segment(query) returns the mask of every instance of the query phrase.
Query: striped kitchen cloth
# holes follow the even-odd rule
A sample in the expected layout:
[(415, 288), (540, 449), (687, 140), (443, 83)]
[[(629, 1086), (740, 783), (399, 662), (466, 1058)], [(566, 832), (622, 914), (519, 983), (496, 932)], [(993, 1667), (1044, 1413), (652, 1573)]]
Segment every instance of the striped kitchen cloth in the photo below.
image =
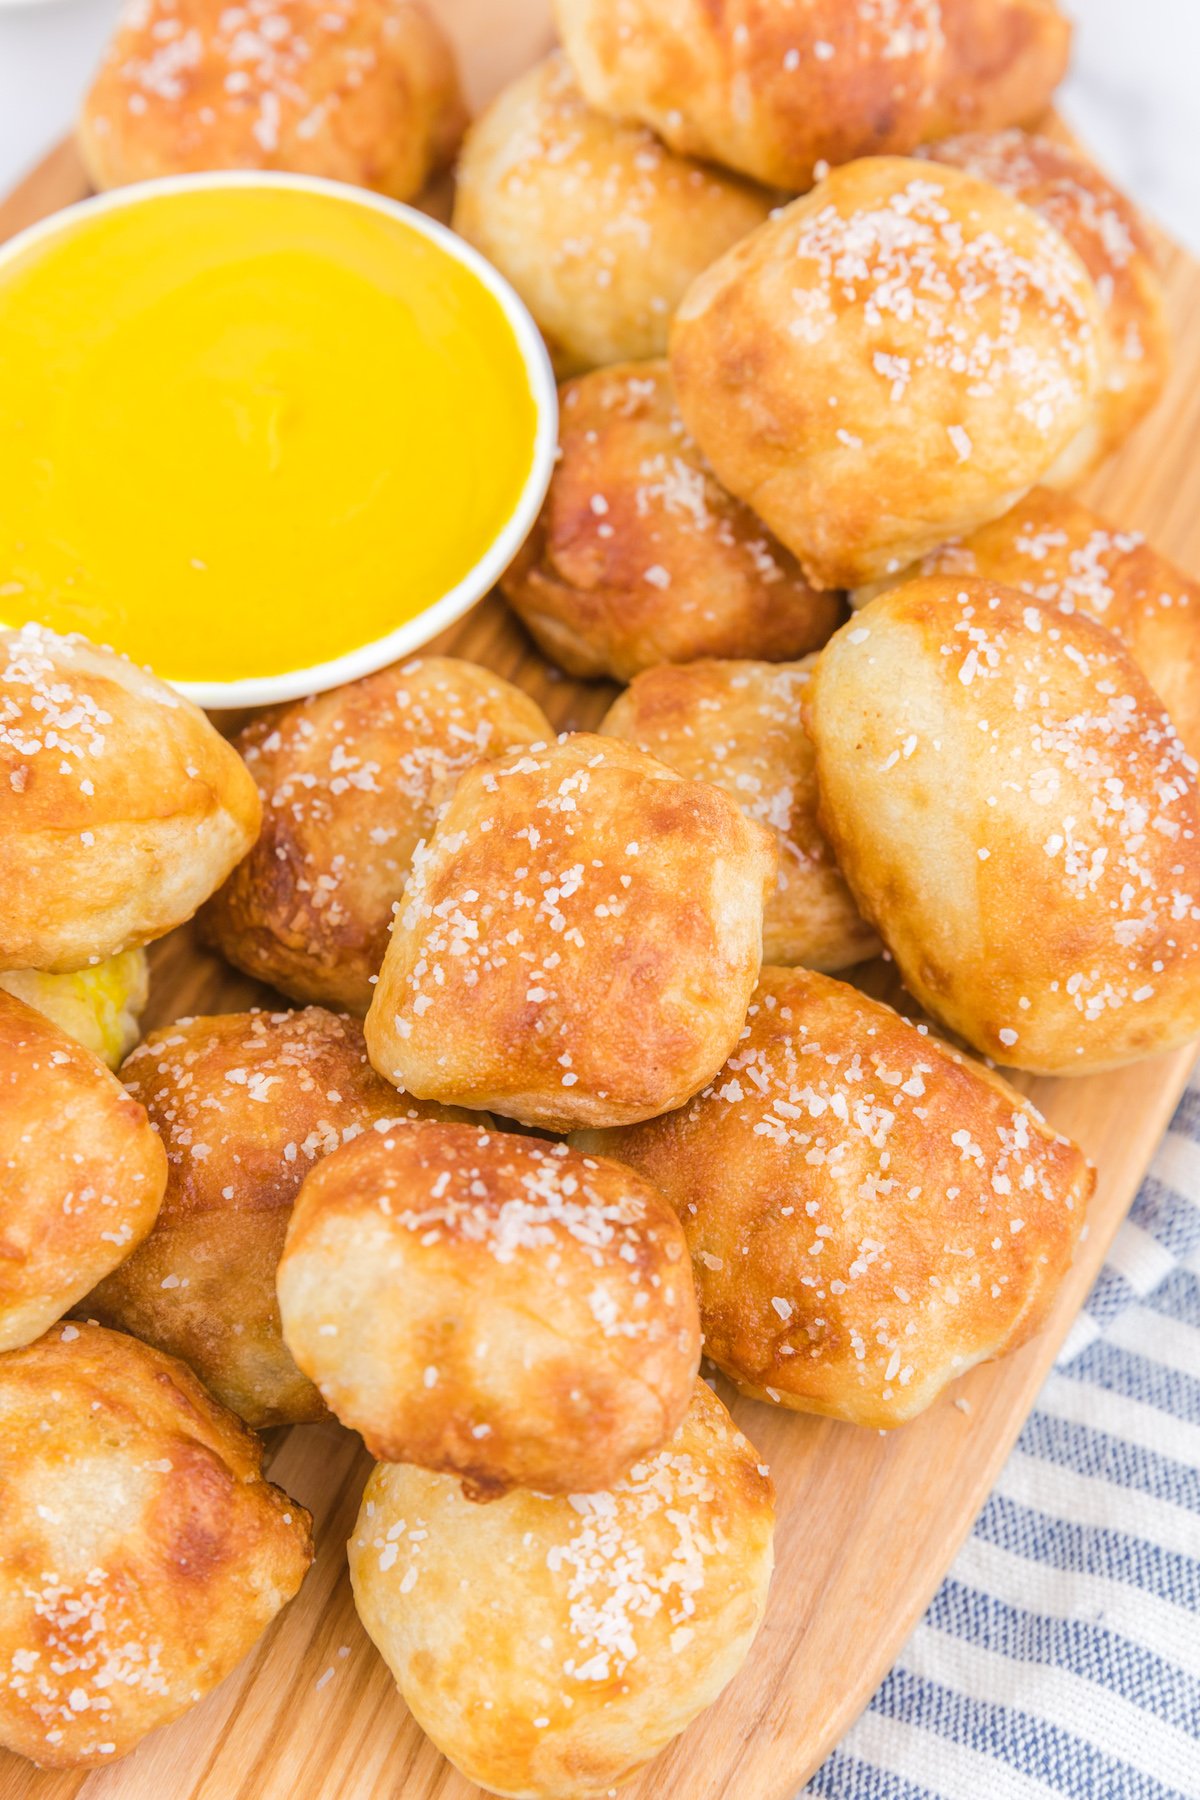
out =
[(1200, 1075), (1199, 1069), (1095, 1286), (980, 1518), (918, 1629), (864, 1714), (803, 1791), (821, 1800), (1200, 1800)]

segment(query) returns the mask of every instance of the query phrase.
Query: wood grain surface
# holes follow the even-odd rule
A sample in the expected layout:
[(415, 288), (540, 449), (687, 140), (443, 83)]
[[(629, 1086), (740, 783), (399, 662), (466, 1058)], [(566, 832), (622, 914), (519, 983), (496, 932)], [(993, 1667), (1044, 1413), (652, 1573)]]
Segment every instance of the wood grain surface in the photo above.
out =
[[(1068, 1081), (1020, 1079), (1054, 1124), (1080, 1141), (1101, 1171), (1088, 1233), (1046, 1333), (1012, 1358), (972, 1372), (920, 1420), (887, 1436), (726, 1397), (738, 1422), (772, 1466), (779, 1494), (778, 1565), (765, 1625), (746, 1666), (719, 1703), (625, 1790), (631, 1800), (784, 1800), (794, 1795), (864, 1706), (930, 1599), (993, 1483), (1134, 1194), (1187, 1079), (1195, 1054), (1189, 1050), (1108, 1075)], [(356, 1438), (330, 1423), (276, 1434), (269, 1459), (271, 1476), (314, 1512), (320, 1554), (300, 1595), (242, 1665), (203, 1703), (116, 1766), (93, 1772), (47, 1773), (0, 1754), (0, 1800), (436, 1800), (477, 1800), (479, 1792), (455, 1773), (416, 1728), (354, 1614), (343, 1554), (369, 1464)], [(1086, 499), (1193, 571), (1200, 565), (1200, 268), (1168, 245), (1165, 251), (1177, 363), (1167, 399), (1084, 493)], [(561, 729), (597, 724), (613, 690), (569, 680), (543, 662), (494, 597), (443, 638), (437, 646), (486, 664), (530, 690)], [(458, 39), (475, 104), (547, 46), (551, 32), (543, 0), (442, 0), (439, 10)], [(150, 1028), (189, 1012), (231, 1010), (272, 997), (198, 950), (186, 928), (155, 948)], [(74, 148), (64, 143), (0, 208), (0, 238), (86, 192)], [(887, 989), (881, 965), (865, 976), (875, 992)]]

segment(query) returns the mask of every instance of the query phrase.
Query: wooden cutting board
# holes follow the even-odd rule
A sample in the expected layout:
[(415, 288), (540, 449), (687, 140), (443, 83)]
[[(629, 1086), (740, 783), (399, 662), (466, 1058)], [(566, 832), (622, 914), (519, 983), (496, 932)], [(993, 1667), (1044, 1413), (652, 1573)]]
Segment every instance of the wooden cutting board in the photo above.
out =
[[(723, 1393), (740, 1425), (772, 1467), (779, 1496), (778, 1564), (765, 1625), (744, 1669), (719, 1702), (623, 1793), (633, 1800), (790, 1800), (861, 1711), (922, 1613), (984, 1501), (1131, 1201), (1186, 1082), (1195, 1051), (1184, 1051), (1113, 1074), (1070, 1081), (1018, 1079), (1056, 1126), (1079, 1140), (1101, 1171), (1087, 1235), (1046, 1333), (1006, 1362), (973, 1371), (918, 1421), (889, 1436), (776, 1410)], [(249, 1657), (208, 1699), (120, 1763), (98, 1772), (46, 1773), (0, 1753), (0, 1800), (478, 1800), (479, 1792), (451, 1769), (416, 1728), (355, 1616), (343, 1556), (369, 1463), (357, 1439), (331, 1423), (274, 1434), (270, 1475), (314, 1512), (319, 1557), (301, 1593)], [(1142, 530), (1166, 553), (1194, 572), (1200, 558), (1200, 266), (1165, 246), (1177, 365), (1167, 398), (1084, 495), (1121, 525)], [(437, 646), (486, 664), (528, 689), (561, 729), (595, 726), (613, 690), (571, 681), (542, 661), (499, 602), (491, 598)], [(441, 0), (439, 10), (458, 40), (472, 101), (476, 106), (547, 47), (551, 34), (544, 0)], [(232, 1010), (270, 997), (196, 948), (186, 929), (156, 946), (149, 1029), (191, 1012)], [(66, 143), (0, 207), (0, 238), (82, 195), (87, 189), (74, 149)], [(865, 980), (878, 992), (887, 980), (881, 964)]]

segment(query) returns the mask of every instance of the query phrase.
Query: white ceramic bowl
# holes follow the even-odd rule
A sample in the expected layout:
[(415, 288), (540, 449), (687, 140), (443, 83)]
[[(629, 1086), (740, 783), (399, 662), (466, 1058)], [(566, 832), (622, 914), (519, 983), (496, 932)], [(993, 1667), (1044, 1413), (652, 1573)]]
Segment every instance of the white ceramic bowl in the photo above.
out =
[(556, 382), (544, 343), (527, 309), (504, 277), (472, 247), (445, 226), (413, 208), (366, 190), (320, 178), (280, 173), (234, 171), (167, 177), (118, 189), (78, 202), (40, 221), (0, 245), (0, 267), (96, 213), (131, 206), (175, 192), (208, 188), (263, 187), (307, 190), (388, 215), (430, 241), (474, 275), (502, 309), (527, 373), (537, 417), (531, 466), (512, 513), (482, 557), (453, 588), (390, 633), (323, 663), (274, 675), (222, 682), (177, 680), (172, 684), (202, 707), (216, 709), (267, 705), (321, 691), (373, 672), (408, 655), (451, 626), (494, 586), (532, 528), (548, 487), (556, 455), (558, 415)]

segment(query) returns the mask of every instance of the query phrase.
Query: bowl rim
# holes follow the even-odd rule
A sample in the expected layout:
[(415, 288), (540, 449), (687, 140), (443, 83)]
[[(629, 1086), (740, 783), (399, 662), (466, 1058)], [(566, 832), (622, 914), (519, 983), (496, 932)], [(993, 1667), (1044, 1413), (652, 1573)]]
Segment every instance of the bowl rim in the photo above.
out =
[(212, 710), (264, 706), (308, 696), (368, 675), (415, 652), (462, 617), (495, 586), (531, 531), (550, 483), (556, 457), (558, 430), (557, 383), (546, 347), (529, 311), (509, 282), (484, 256), (449, 227), (412, 206), (372, 191), (322, 177), (279, 171), (229, 170), (164, 176), (95, 194), (39, 219), (0, 244), (0, 272), (19, 257), (97, 215), (183, 192), (252, 188), (308, 192), (378, 212), (422, 236), (466, 269), (499, 305), (523, 363), (536, 415), (530, 466), (511, 513), (484, 553), (453, 587), (393, 631), (323, 662), (269, 676), (251, 676), (223, 682), (160, 679), (198, 705)]

